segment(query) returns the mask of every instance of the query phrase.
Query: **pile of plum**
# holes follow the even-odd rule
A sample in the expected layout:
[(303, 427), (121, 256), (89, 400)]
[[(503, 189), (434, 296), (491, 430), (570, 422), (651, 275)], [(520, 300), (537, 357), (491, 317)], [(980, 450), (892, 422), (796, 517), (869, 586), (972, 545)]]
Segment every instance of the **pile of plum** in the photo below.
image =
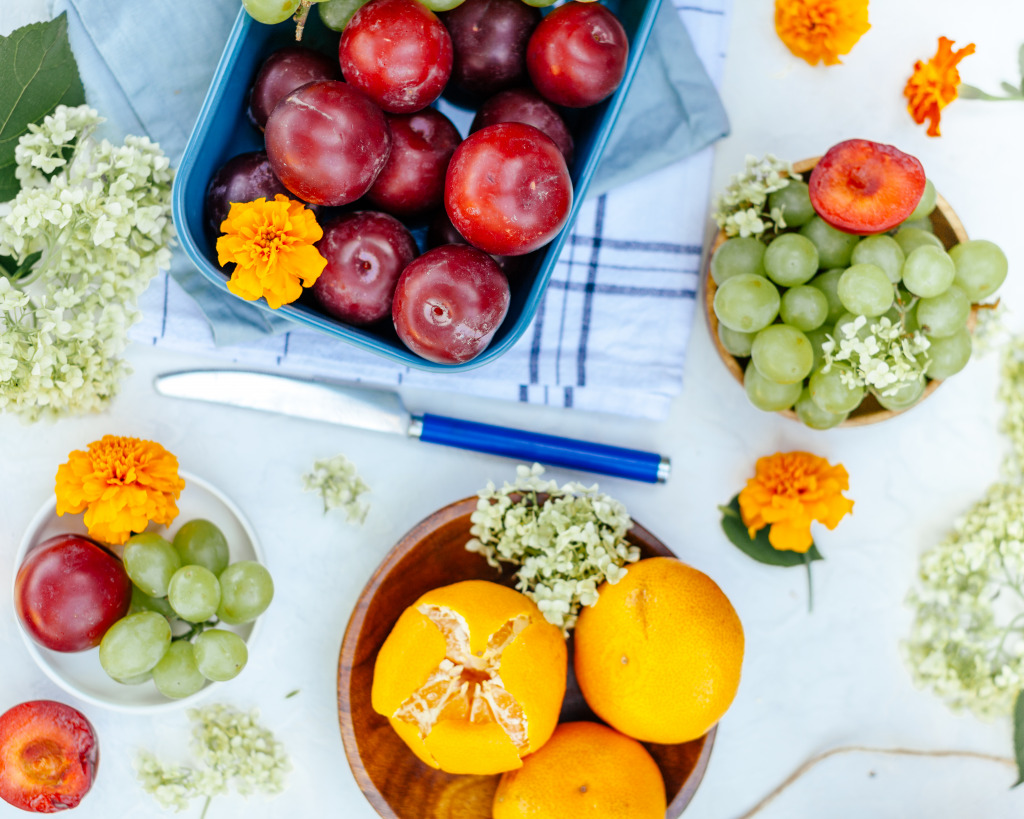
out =
[[(264, 135), (265, 150), (235, 156), (217, 170), (207, 187), (205, 225), (214, 240), (232, 203), (283, 194), (311, 205), (325, 234), (316, 246), (328, 264), (310, 291), (316, 309), (346, 324), (362, 326), (392, 321), (399, 338), (411, 351), (434, 363), (455, 364), (471, 360), (487, 347), (509, 310), (512, 281), (525, 256), (547, 245), (565, 225), (574, 197), (569, 168), (575, 146), (564, 110), (589, 107), (609, 97), (623, 81), (628, 55), (628, 39), (618, 19), (600, 3), (571, 1), (545, 14), (519, 0), (468, 0), (439, 16), (416, 0), (370, 0), (355, 13), (339, 37), (338, 59), (297, 44), (269, 53), (259, 68), (249, 95), (249, 119)], [(442, 95), (457, 105), (475, 107), (476, 115), (464, 140), (451, 120), (431, 105)]]

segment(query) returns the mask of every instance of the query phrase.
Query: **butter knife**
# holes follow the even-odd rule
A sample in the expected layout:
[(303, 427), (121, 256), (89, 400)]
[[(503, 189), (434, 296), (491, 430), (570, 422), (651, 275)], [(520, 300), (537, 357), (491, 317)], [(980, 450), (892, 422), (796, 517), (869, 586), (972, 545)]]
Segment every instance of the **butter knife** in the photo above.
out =
[(671, 472), (670, 458), (658, 454), (429, 414), (411, 415), (396, 392), (343, 383), (287, 376), (272, 373), (231, 369), (200, 369), (164, 373), (155, 377), (154, 388), (163, 395), (229, 405), (338, 424), (372, 431), (404, 435), (427, 442), (549, 465), (581, 470), (651, 483), (665, 483)]

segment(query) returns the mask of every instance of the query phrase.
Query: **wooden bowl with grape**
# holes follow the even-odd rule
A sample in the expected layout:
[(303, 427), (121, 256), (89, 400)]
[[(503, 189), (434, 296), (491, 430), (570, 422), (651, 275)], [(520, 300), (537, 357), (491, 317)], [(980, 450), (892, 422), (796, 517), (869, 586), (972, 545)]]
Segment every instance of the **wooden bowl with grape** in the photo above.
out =
[[(714, 345), (722, 361), (742, 388), (744, 380), (744, 370), (749, 359), (737, 357), (728, 352), (720, 340), (718, 332), (719, 324), (713, 305), (717, 287), (710, 273), (710, 259), (719, 248), (729, 237), (720, 229), (714, 239), (703, 270), (703, 309)], [(894, 410), (883, 408), (869, 392), (860, 403), (838, 427), (855, 427), (878, 423), (894, 417), (912, 408), (935, 392), (943, 381), (936, 379), (928, 380), (923, 394), (913, 406), (900, 410)], [(933, 232), (947, 250), (969, 238), (960, 220), (947, 201), (940, 195), (936, 193), (936, 205), (929, 217)], [(794, 172), (807, 176), (821, 157), (814, 157), (793, 163)], [(968, 324), (970, 331), (975, 327), (978, 305), (973, 303)], [(799, 418), (793, 408), (778, 411), (783, 416), (799, 422)]]
[[(411, 752), (384, 717), (372, 710), (371, 689), (376, 655), (402, 611), (429, 590), (467, 579), (484, 579), (513, 586), (511, 571), (498, 572), (479, 554), (465, 550), (470, 536), (470, 516), (478, 504), (475, 496), (448, 505), (424, 519), (399, 541), (375, 572), (358, 599), (343, 637), (338, 666), (338, 713), (346, 756), (360, 789), (380, 816), (390, 819), (490, 819), (493, 799), (500, 776), (453, 775), (428, 767)], [(708, 764), (716, 730), (714, 726), (706, 735), (690, 742), (672, 745), (644, 744), (660, 768), (666, 787), (667, 805), (666, 819), (678, 817), (694, 796)], [(573, 675), (570, 644), (567, 689), (560, 717), (560, 721), (598, 720), (585, 703)], [(670, 549), (636, 522), (626, 538), (640, 548), (641, 557), (674, 556)]]

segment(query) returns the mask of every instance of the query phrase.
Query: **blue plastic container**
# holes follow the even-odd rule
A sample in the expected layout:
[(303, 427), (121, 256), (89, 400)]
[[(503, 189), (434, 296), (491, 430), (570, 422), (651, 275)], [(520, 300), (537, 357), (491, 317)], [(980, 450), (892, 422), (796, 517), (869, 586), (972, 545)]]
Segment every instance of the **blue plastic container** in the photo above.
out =
[[(304, 299), (272, 311), (262, 299), (253, 303), (261, 308), (400, 363), (427, 371), (452, 372), (483, 366), (501, 356), (521, 337), (533, 318), (602, 155), (652, 29), (661, 0), (608, 0), (605, 4), (617, 15), (630, 40), (630, 53), (624, 79), (614, 95), (598, 105), (572, 112), (568, 121), (575, 140), (575, 157), (570, 171), (574, 187), (574, 201), (565, 227), (548, 245), (530, 256), (528, 267), (513, 278), (511, 302), (507, 316), (487, 349), (471, 361), (454, 365), (436, 364), (420, 357), (405, 347), (387, 321), (372, 327), (352, 327), (322, 313)], [(203, 225), (204, 196), (209, 181), (220, 166), (239, 153), (263, 149), (262, 134), (250, 124), (246, 112), (248, 90), (264, 58), (277, 49), (294, 42), (294, 24), (291, 20), (273, 27), (257, 23), (240, 10), (180, 163), (173, 188), (173, 217), (182, 247), (203, 275), (231, 298), (238, 298), (227, 291), (227, 276), (218, 265), (214, 246), (205, 233)], [(323, 27), (315, 10), (309, 16), (302, 44), (336, 55), (338, 34)], [(444, 109), (465, 137), (465, 129), (450, 108)], [(466, 126), (473, 112), (463, 110)]]

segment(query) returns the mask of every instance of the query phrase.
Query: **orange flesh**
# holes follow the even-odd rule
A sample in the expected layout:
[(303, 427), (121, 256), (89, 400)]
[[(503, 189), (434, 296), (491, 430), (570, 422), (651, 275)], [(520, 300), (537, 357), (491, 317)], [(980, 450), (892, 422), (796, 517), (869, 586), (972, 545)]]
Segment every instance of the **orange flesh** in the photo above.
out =
[(499, 674), (503, 651), (530, 622), (529, 616), (520, 615), (508, 621), (489, 637), (485, 650), (474, 652), (470, 650), (468, 625), (459, 614), (443, 606), (422, 605), (419, 609), (444, 635), (446, 646), (445, 657), (423, 685), (415, 691), (399, 706), (393, 718), (415, 725), (423, 739), (440, 720), (461, 720), (480, 725), (494, 723), (500, 726), (518, 749), (525, 751), (529, 745), (526, 714), (520, 704), (505, 689)]

